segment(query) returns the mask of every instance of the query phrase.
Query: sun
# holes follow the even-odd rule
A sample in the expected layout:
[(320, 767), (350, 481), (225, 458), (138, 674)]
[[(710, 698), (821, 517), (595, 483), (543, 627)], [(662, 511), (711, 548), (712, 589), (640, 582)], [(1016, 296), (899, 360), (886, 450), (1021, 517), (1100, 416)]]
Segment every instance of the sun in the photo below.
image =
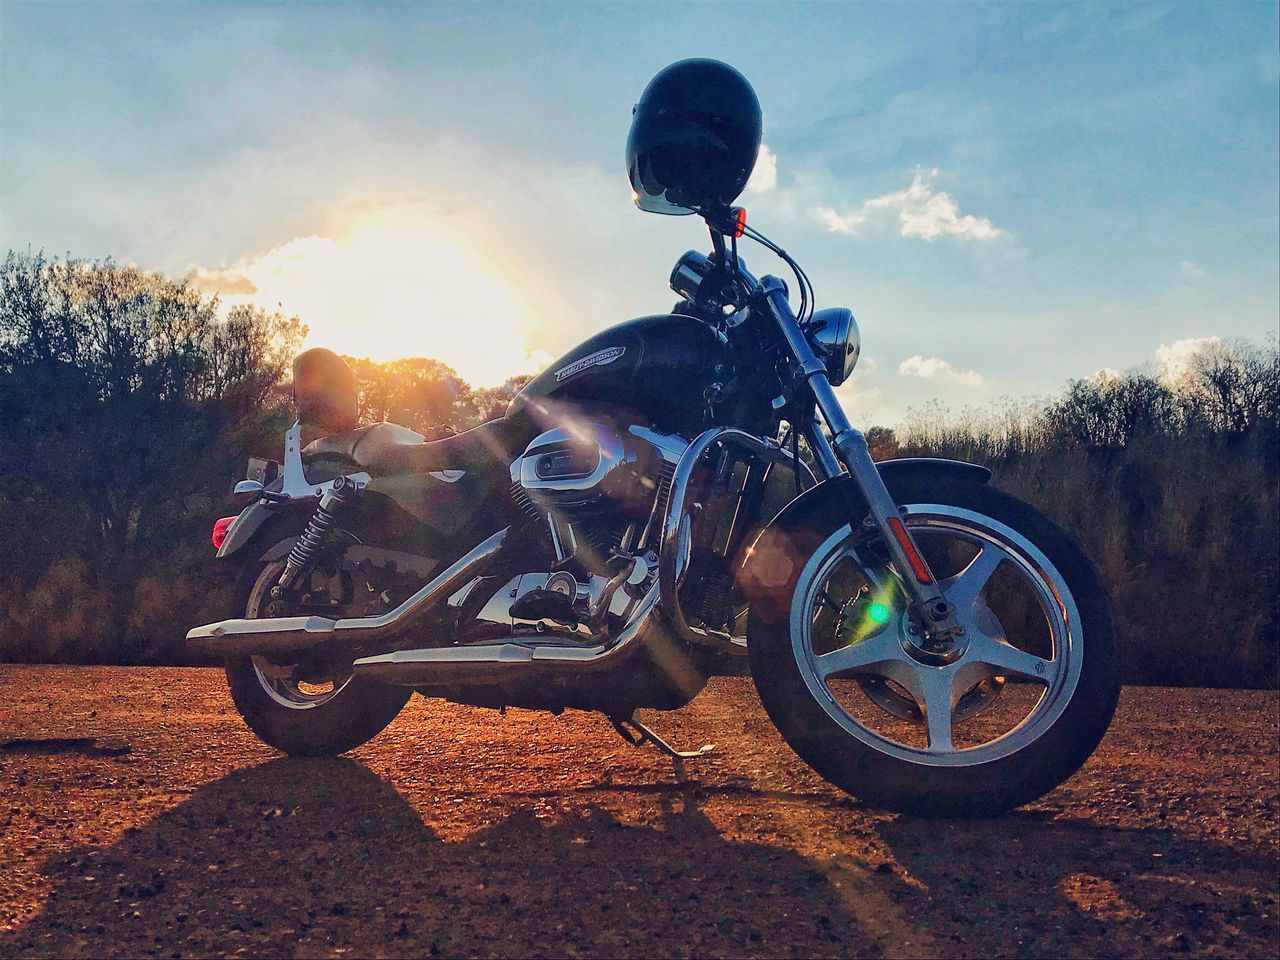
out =
[(531, 348), (527, 338), (534, 325), (530, 310), (496, 265), (486, 259), (466, 239), (451, 235), (414, 207), (391, 207), (365, 212), (348, 221), (334, 236), (312, 235), (295, 238), (243, 263), (234, 273), (248, 281), (254, 291), (224, 295), (225, 304), (249, 302), (297, 315), (309, 328), (306, 346), (325, 346), (340, 353), (382, 361), (418, 355), (443, 361), (474, 386), (493, 386), (514, 375), (538, 371), (552, 359), (545, 352)]

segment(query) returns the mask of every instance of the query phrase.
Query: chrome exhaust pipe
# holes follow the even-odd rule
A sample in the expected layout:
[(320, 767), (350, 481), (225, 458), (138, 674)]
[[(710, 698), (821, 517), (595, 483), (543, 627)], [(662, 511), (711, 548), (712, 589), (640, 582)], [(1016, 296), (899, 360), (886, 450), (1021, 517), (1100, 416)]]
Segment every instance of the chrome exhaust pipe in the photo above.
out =
[(589, 647), (542, 643), (523, 642), (518, 638), (480, 645), (401, 650), (356, 660), (353, 667), (356, 676), (368, 676), (386, 683), (416, 687), (441, 683), (473, 681), (485, 684), (505, 683), (548, 671), (558, 676), (587, 674), (611, 668), (639, 649), (670, 636), (658, 615), (660, 588), (655, 584), (627, 624), (612, 642)]
[(232, 619), (196, 627), (188, 632), (185, 643), (195, 652), (226, 656), (239, 656), (255, 654), (286, 655), (307, 651), (332, 642), (367, 643), (384, 639), (399, 633), (473, 578), (503, 545), (510, 528), (505, 528), (484, 541), (391, 611), (378, 616), (334, 620), (318, 616), (262, 619)]

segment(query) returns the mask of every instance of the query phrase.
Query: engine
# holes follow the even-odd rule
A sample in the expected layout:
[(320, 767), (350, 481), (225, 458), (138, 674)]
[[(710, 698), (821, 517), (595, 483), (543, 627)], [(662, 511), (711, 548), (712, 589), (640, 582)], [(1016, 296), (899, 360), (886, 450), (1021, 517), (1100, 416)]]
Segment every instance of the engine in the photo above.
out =
[(531, 516), (546, 520), (559, 560), (578, 554), (581, 562), (595, 569), (615, 551), (647, 548), (656, 532), (675, 467), (687, 443), (677, 436), (633, 426), (624, 432), (599, 422), (580, 422), (545, 432), (533, 440), (511, 467), (513, 495)]
[(634, 426), (623, 430), (598, 422), (577, 422), (545, 432), (534, 439), (511, 466), (512, 497), (533, 523), (543, 526), (555, 557), (545, 570), (510, 569), (450, 601), (462, 614), (464, 632), (472, 642), (531, 634), (549, 634), (548, 639), (597, 642), (625, 620), (656, 581), (657, 557), (655, 549), (676, 465), (687, 444), (681, 437)]

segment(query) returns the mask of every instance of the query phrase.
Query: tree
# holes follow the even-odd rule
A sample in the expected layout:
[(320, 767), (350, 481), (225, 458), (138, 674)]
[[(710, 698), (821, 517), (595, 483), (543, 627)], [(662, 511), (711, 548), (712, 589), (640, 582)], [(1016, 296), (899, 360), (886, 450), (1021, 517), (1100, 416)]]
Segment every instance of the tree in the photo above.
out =
[[(42, 254), (9, 254), (0, 270), (0, 443), (4, 443), (3, 529), (17, 532), (22, 548), (3, 551), (0, 576), (8, 588), (6, 647), (32, 643), (50, 632), (91, 658), (111, 648), (135, 660), (154, 639), (134, 631), (137, 585), (159, 567), (171, 571), (174, 591), (184, 589), (170, 560), (184, 555), (192, 498), (208, 502), (211, 480), (226, 483), (226, 473), (215, 464), (230, 453), (226, 443), (253, 419), (273, 413), (269, 400), (305, 330), (297, 320), (245, 306), (220, 319), (217, 299), (205, 299), (184, 282), (109, 261), (47, 260)], [(41, 585), (67, 584), (75, 580), (71, 606), (47, 604)], [(53, 620), (76, 624), (62, 633)]]
[(473, 411), (473, 418), (477, 423), (484, 422), (503, 416), (512, 399), (529, 382), (534, 379), (533, 375), (520, 375), (510, 378), (497, 387), (479, 388), (471, 391), (470, 404)]
[(356, 376), (361, 418), (366, 422), (389, 421), (410, 427), (428, 436), (457, 429), (463, 424), (465, 412), (459, 408), (459, 401), (469, 393), (469, 388), (450, 367), (438, 361), (424, 358), (409, 358), (379, 364), (370, 360), (346, 357)]

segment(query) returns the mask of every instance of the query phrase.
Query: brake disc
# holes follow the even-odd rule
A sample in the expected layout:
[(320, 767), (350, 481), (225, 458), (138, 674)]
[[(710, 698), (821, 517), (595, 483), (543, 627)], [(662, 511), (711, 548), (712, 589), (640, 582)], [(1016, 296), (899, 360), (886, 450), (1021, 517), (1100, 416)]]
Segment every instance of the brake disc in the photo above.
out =
[[(925, 718), (914, 697), (892, 681), (878, 677), (858, 677), (857, 681), (864, 694), (885, 712), (899, 719), (922, 724)], [(1002, 694), (1006, 678), (997, 676), (980, 681), (962, 695), (953, 709), (953, 720), (957, 722), (973, 717), (990, 708)]]

